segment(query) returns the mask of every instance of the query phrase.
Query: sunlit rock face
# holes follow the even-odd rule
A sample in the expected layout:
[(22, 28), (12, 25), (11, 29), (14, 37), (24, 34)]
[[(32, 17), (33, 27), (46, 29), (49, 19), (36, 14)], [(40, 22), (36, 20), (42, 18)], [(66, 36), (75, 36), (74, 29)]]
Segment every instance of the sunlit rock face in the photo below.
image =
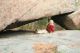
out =
[(76, 8), (79, 9), (80, 9), (80, 0), (75, 0), (76, 2)]
[(24, 21), (38, 19), (42, 17), (44, 17), (56, 15), (70, 12), (75, 11), (75, 0), (0, 0), (0, 32), (2, 30), (12, 23), (13, 23), (17, 21)]

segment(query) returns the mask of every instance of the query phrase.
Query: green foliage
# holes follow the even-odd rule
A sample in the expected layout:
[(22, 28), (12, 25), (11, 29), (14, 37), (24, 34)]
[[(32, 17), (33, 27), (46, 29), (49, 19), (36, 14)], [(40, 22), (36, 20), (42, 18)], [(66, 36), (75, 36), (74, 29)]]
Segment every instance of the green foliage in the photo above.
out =
[(38, 29), (45, 29), (48, 23), (48, 18), (43, 18), (45, 19), (39, 20), (36, 24)]
[(48, 23), (48, 18), (43, 18), (43, 19), (30, 23), (20, 27), (19, 28), (23, 30), (32, 30), (41, 29), (45, 29)]

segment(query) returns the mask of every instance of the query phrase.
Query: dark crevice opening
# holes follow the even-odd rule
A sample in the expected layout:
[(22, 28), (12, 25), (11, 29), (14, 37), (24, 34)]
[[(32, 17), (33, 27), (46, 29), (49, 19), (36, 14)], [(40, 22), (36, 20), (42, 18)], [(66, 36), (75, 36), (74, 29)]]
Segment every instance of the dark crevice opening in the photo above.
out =
[[(69, 20), (72, 21), (70, 18), (68, 18), (68, 15), (74, 12), (65, 13), (65, 14), (59, 14), (59, 15), (56, 15), (51, 17), (52, 20), (54, 20), (55, 23), (56, 23), (62, 27), (68, 30), (70, 30), (70, 28), (68, 28), (67, 26), (65, 26), (64, 22), (65, 20)], [(68, 18), (68, 19), (67, 18)], [(74, 26), (75, 26), (75, 25)]]

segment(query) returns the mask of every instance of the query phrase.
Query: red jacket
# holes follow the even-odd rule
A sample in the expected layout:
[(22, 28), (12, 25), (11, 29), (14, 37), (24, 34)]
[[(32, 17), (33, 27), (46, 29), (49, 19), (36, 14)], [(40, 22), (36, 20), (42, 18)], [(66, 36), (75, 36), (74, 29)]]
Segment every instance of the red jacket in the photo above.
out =
[(47, 30), (49, 33), (54, 32), (55, 28), (55, 26), (50, 24), (48, 24), (47, 29)]

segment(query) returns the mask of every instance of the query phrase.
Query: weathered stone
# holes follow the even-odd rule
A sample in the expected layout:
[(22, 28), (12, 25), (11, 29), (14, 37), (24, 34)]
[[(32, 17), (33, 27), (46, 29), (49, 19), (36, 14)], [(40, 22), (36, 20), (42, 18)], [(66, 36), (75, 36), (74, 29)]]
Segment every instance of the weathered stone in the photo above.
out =
[[(80, 29), (80, 10), (75, 11), (74, 13), (67, 15), (58, 16), (54, 17), (54, 20), (63, 27), (67, 29), (70, 29), (75, 30), (73, 29), (77, 30), (75, 29)], [(58, 19), (59, 17), (59, 21)]]
[[(69, 29), (71, 26), (74, 26), (74, 25), (72, 21), (70, 18), (68, 18), (68, 15), (72, 13), (62, 14), (61, 15), (52, 16), (52, 18), (51, 19), (53, 19), (58, 24), (66, 29)], [(71, 23), (71, 25), (70, 26), (68, 25), (69, 24)], [(67, 25), (67, 26), (66, 25)], [(67, 26), (68, 26), (68, 27)]]
[(80, 0), (75, 0), (76, 2), (76, 9), (80, 9)]
[[(68, 14), (68, 18), (72, 20), (73, 21), (65, 21), (65, 24), (68, 28), (73, 29), (80, 29), (80, 10), (77, 11), (69, 15)], [(72, 24), (73, 22), (74, 26)], [(68, 24), (66, 23), (69, 22)], [(72, 22), (72, 23), (71, 24), (71, 22)], [(71, 27), (70, 28), (70, 26), (71, 26)]]
[(7, 27), (9, 25), (18, 21), (22, 22), (20, 21), (26, 21), (31, 20), (38, 19), (42, 17), (53, 16), (54, 15), (61, 14), (74, 11), (75, 7), (75, 0), (26, 0), (28, 1), (24, 0), (0, 0), (0, 31)]
[(75, 29), (80, 29), (80, 10), (78, 10), (70, 14), (66, 14), (54, 16), (52, 18), (54, 21), (66, 29), (70, 29), (75, 30), (73, 29), (77, 30)]
[(32, 34), (34, 33), (30, 34), (32, 33), (22, 32), (16, 32), (6, 33), (8, 32), (1, 34), (0, 35), (0, 53), (13, 53), (11, 52), (16, 53), (34, 53), (35, 52), (34, 48), (37, 48), (33, 46), (36, 46), (37, 44), (41, 44), (41, 43), (46, 47), (48, 47), (44, 45), (47, 44), (45, 45), (52, 44), (50, 45), (52, 49), (53, 48), (52, 45), (53, 47), (56, 43), (57, 47), (58, 51), (57, 49), (58, 52), (56, 53), (80, 53), (80, 30), (66, 30), (64, 31), (57, 31), (53, 33), (49, 34), (48, 33), (46, 34)]

